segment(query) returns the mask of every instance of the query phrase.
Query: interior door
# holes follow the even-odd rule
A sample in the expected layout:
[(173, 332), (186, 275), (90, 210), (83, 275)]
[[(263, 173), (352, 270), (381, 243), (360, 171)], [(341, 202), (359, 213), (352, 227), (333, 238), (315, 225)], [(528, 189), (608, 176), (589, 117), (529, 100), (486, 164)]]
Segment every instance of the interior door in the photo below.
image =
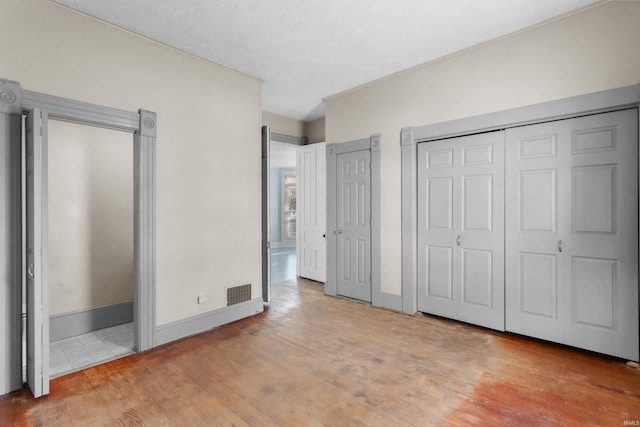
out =
[(326, 143), (318, 143), (300, 147), (298, 151), (297, 161), (298, 179), (298, 216), (297, 221), (299, 228), (297, 235), (299, 236), (297, 254), (299, 276), (322, 282), (326, 282), (326, 157), (325, 153)]
[(632, 360), (639, 359), (638, 289), (638, 109), (627, 110), (517, 128), (508, 131), (508, 162), (514, 166), (507, 171), (507, 203), (512, 206), (507, 222), (507, 326), (509, 330)]
[(363, 150), (337, 155), (337, 228), (336, 232), (337, 236), (337, 294), (367, 302), (371, 301), (371, 191), (370, 150)]
[(47, 119), (47, 112), (36, 108), (27, 115), (26, 126), (26, 252), (27, 276), (27, 381), (35, 398), (49, 393), (49, 332), (47, 262)]
[(502, 131), (418, 144), (418, 310), (499, 330), (504, 330), (504, 225), (503, 221), (504, 201), (503, 191), (504, 167), (504, 136)]
[(261, 152), (261, 166), (262, 176), (261, 180), (262, 188), (262, 265), (262, 297), (264, 302), (270, 302), (271, 286), (271, 256), (270, 237), (271, 233), (270, 220), (270, 202), (269, 198), (270, 178), (270, 156), (271, 132), (269, 126), (262, 126)]
[(568, 284), (564, 310), (569, 314), (566, 325), (566, 344), (632, 360), (639, 359), (638, 287), (638, 109), (622, 111), (577, 118), (570, 121), (571, 133), (569, 160), (566, 172), (567, 185), (565, 198), (570, 205), (564, 219), (566, 242), (563, 261)]
[(563, 165), (568, 155), (570, 132), (567, 121), (560, 121), (510, 129), (506, 131), (506, 220), (506, 326), (509, 331), (558, 342), (564, 342), (563, 309), (565, 296), (562, 284), (565, 271), (560, 258), (561, 245), (567, 243), (561, 232), (562, 221), (566, 208), (566, 195), (562, 191), (567, 186)]

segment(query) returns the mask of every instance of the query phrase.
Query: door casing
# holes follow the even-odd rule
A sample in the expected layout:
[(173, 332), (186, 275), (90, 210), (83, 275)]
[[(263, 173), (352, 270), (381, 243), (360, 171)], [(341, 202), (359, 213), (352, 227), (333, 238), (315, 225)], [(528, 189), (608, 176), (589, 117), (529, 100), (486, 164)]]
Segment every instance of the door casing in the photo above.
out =
[(417, 253), (417, 143), (498, 130), (529, 124), (540, 123), (591, 114), (601, 113), (640, 106), (640, 84), (638, 84), (528, 106), (492, 113), (417, 127), (406, 127), (401, 130), (401, 188), (402, 204), (401, 208), (402, 242), (402, 311), (408, 314), (414, 314), (417, 310), (417, 268), (418, 264)]
[(381, 139), (379, 133), (366, 138), (340, 143), (327, 144), (326, 152), (327, 158), (327, 184), (326, 189), (327, 201), (327, 278), (324, 289), (326, 295), (337, 296), (337, 247), (338, 241), (336, 232), (337, 228), (337, 173), (338, 155), (363, 150), (369, 150), (371, 154), (370, 158), (371, 176), (371, 195), (370, 199), (371, 207), (371, 258), (370, 262), (371, 268), (371, 305), (376, 306), (383, 306), (383, 294), (381, 288), (381, 181), (380, 177), (381, 169)]
[[(130, 112), (43, 94), (21, 89), (19, 82), (0, 79), (0, 89), (3, 101), (11, 101), (14, 110), (20, 114), (25, 114), (37, 109), (43, 110), (44, 115), (57, 120), (127, 132), (131, 132), (133, 136), (134, 176), (134, 270), (133, 286), (134, 292), (134, 344), (137, 351), (149, 350), (155, 346), (156, 312), (155, 286), (156, 282), (156, 231), (155, 227), (156, 183), (156, 134), (157, 118), (155, 113), (145, 110)], [(10, 323), (14, 325), (13, 341), (10, 347), (21, 348), (20, 335), (21, 320), (17, 318)], [(22, 266), (23, 262), (21, 251), (17, 251), (12, 255)], [(21, 283), (15, 283), (11, 290), (17, 294), (21, 294)], [(12, 360), (10, 366), (22, 364)], [(48, 319), (43, 319), (45, 323), (44, 327), (48, 328)], [(46, 163), (42, 170), (46, 172)], [(16, 375), (21, 376), (21, 370)], [(45, 379), (48, 383), (48, 374)]]

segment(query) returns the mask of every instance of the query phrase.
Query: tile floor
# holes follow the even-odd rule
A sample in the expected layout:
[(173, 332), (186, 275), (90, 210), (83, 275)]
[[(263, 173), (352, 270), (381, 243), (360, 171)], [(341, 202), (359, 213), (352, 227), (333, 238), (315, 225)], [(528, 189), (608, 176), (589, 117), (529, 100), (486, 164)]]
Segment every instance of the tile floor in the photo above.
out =
[(287, 280), (296, 278), (296, 247), (292, 248), (274, 248), (271, 252), (271, 283), (274, 284)]
[(103, 363), (130, 354), (134, 353), (133, 338), (133, 323), (129, 323), (96, 331), (86, 334), (50, 343), (50, 376), (53, 378), (67, 373)]

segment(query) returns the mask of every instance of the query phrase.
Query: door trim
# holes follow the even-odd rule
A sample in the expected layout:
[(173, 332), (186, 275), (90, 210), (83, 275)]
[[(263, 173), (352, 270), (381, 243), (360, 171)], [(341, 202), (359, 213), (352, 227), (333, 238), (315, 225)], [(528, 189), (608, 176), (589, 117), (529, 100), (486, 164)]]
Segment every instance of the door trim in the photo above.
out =
[(504, 129), (513, 127), (612, 111), (628, 108), (636, 108), (640, 106), (640, 85), (632, 85), (553, 101), (455, 120), (417, 127), (406, 127), (401, 129), (401, 188), (402, 200), (401, 204), (402, 246), (402, 310), (408, 314), (414, 314), (417, 310), (417, 144), (434, 140)]
[(0, 80), (0, 197), (6, 205), (0, 230), (7, 240), (0, 243), (0, 269), (7, 272), (0, 280), (0, 323), (7, 326), (0, 329), (0, 340), (3, 344), (3, 348), (0, 352), (0, 366), (3, 370), (4, 375), (0, 375), (0, 396), (22, 388), (22, 353), (21, 342), (22, 320), (22, 291), (21, 284), (23, 275), (22, 256), (22, 189), (21, 185), (22, 175), (21, 147), (22, 117), (19, 86), (14, 82)]
[(368, 150), (371, 154), (371, 280), (372, 291), (371, 299), (371, 305), (393, 309), (397, 309), (396, 304), (384, 305), (389, 299), (383, 297), (381, 287), (381, 157), (380, 134), (375, 134), (366, 138), (340, 143), (333, 143), (327, 144), (326, 149), (327, 184), (326, 188), (327, 206), (327, 280), (324, 287), (325, 295), (337, 296), (337, 239), (334, 232), (337, 222), (337, 187), (337, 155), (351, 152)]
[(19, 83), (0, 79), (0, 86), (9, 86), (17, 92), (16, 98), (20, 103), (22, 114), (39, 108), (48, 112), (49, 118), (74, 123), (133, 133), (134, 179), (134, 276), (133, 282), (134, 294), (134, 344), (137, 351), (146, 351), (156, 346), (156, 185), (156, 137), (157, 117), (154, 112), (141, 109), (136, 113), (21, 89)]

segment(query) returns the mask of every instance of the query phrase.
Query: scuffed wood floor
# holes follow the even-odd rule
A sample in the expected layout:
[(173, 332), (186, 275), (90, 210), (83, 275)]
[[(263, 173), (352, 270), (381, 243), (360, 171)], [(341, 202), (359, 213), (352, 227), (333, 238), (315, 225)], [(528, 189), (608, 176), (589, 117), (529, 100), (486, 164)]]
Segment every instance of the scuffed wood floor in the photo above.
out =
[(626, 366), (620, 361), (542, 342), (499, 333), (421, 314), (413, 317), (322, 295), (322, 285), (302, 279), (273, 286), (273, 301), (265, 313), (149, 351), (52, 380), (50, 396), (35, 400), (26, 389), (0, 399), (0, 425), (90, 426), (119, 424), (123, 425), (350, 426), (427, 426), (446, 425), (469, 426), (615, 426), (632, 425), (640, 420), (640, 371)]

